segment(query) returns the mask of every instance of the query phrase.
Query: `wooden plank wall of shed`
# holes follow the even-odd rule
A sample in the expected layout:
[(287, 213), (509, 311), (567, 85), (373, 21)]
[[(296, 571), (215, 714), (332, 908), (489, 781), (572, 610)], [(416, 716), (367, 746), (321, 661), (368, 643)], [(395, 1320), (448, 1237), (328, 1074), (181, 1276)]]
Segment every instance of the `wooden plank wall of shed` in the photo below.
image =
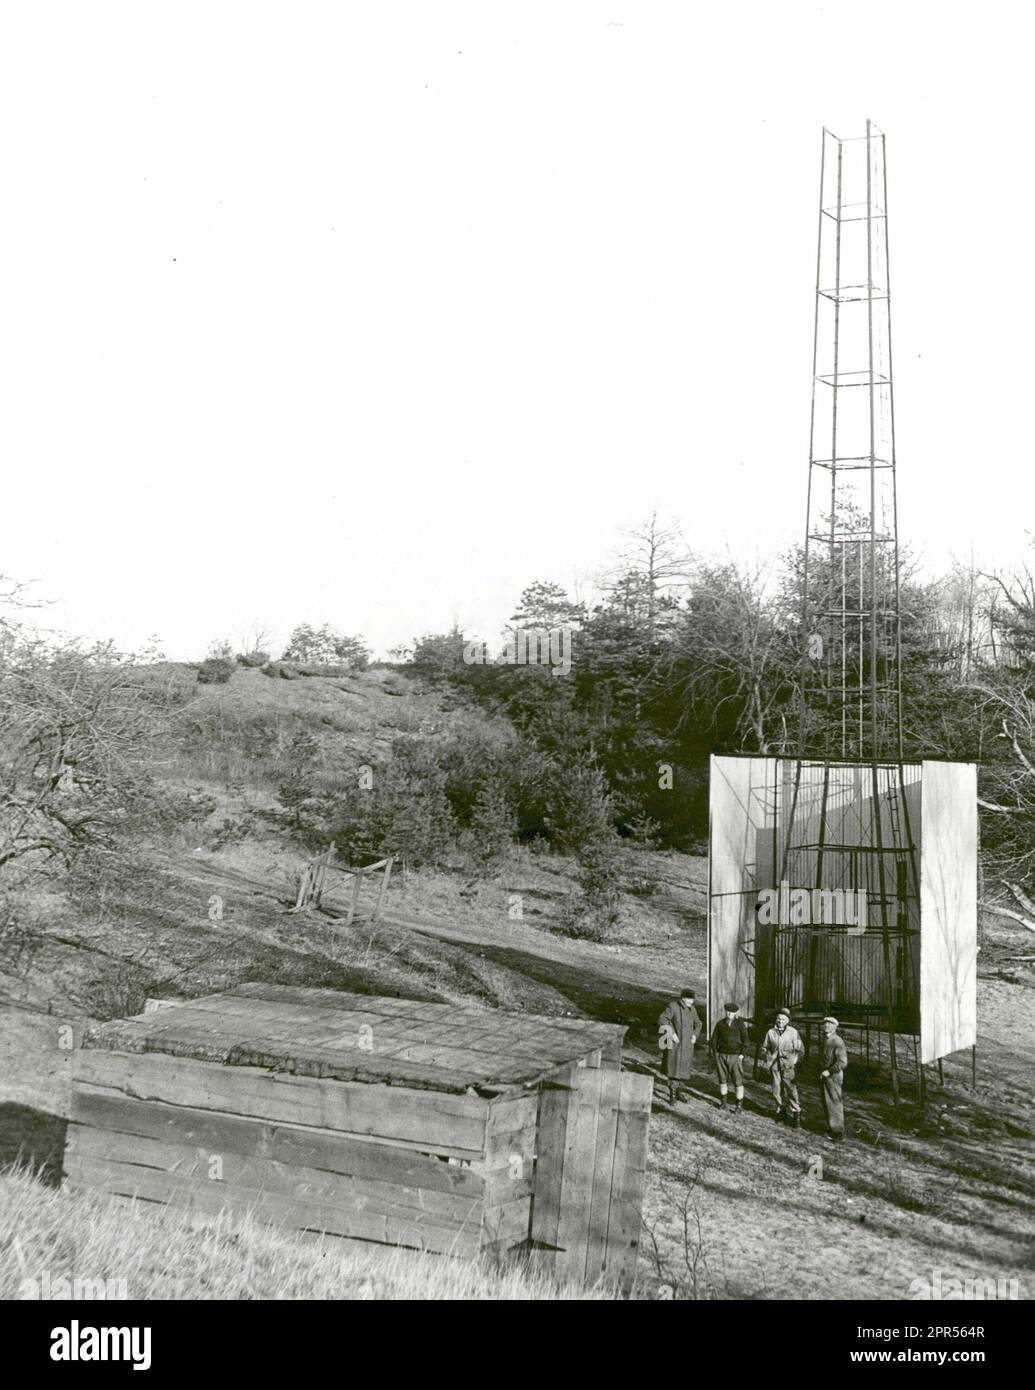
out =
[(591, 1284), (601, 1278), (627, 1288), (635, 1278), (640, 1232), (649, 1117), (653, 1086), (651, 1078), (632, 1072), (572, 1067), (564, 1077), (542, 1083), (535, 1188), (531, 1217), (532, 1242), (539, 1264), (559, 1280)]
[(538, 1096), (536, 1091), (521, 1096), (500, 1098), (490, 1103), (485, 1159), (471, 1166), (484, 1177), (485, 1185), (482, 1246), (484, 1250), (501, 1253), (529, 1240), (531, 1205), (535, 1176), (535, 1157), (537, 1138)]
[(470, 1158), (483, 1156), (488, 1102), (480, 1097), (316, 1078), (246, 1066), (230, 1066), (155, 1053), (126, 1054), (112, 1051), (83, 1049), (76, 1054), (74, 1075), (78, 1086), (146, 1100), (382, 1139), (434, 1152)]
[[(541, 1089), (523, 1096), (497, 1098), (490, 1103), (485, 1160), (472, 1166), (486, 1177), (485, 1210), (483, 1228), (483, 1249), (500, 1253), (530, 1241), (533, 1195), (541, 1176), (536, 1157), (542, 1141), (540, 1130)], [(584, 1068), (618, 1071), (621, 1065), (621, 1046), (614, 1044), (596, 1050), (557, 1071), (556, 1077), (566, 1082), (576, 1070)], [(548, 1164), (543, 1180), (549, 1184), (550, 1173)]]
[[(489, 1103), (480, 1098), (298, 1077), (166, 1056), (83, 1051), (77, 1057), (65, 1167), (71, 1183), (206, 1212), (252, 1210), (260, 1217), (292, 1227), (467, 1256), (480, 1249), (487, 1177), (472, 1165), (484, 1158)], [(439, 1153), (471, 1165), (441, 1161)]]

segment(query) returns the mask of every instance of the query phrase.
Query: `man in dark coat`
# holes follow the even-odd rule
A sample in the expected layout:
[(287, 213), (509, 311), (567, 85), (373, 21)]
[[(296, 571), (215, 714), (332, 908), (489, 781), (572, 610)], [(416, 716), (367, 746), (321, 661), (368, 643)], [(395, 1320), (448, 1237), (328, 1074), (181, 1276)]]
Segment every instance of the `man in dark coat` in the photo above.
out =
[(713, 1030), (710, 1044), (717, 1068), (720, 1092), (720, 1103), (725, 1109), (730, 1085), (735, 1088), (735, 1109), (739, 1112), (743, 1109), (744, 1089), (744, 1054), (748, 1051), (750, 1044), (749, 1028), (746, 1022), (738, 1017), (740, 1007), (734, 1002), (726, 1002), (725, 1007), (725, 1017), (719, 1020)]
[(842, 1095), (843, 1075), (848, 1059), (844, 1042), (837, 1032), (839, 1021), (832, 1017), (823, 1019), (824, 1038), (823, 1045), (823, 1069), (820, 1074), (821, 1095), (829, 1136), (834, 1143), (843, 1141), (845, 1124)]
[(695, 993), (688, 988), (683, 990), (678, 1000), (673, 1001), (665, 1009), (658, 1020), (659, 1044), (662, 1055), (662, 1066), (668, 1080), (669, 1104), (675, 1103), (676, 1099), (686, 1099), (685, 1090), (677, 1083), (690, 1079), (692, 1072), (695, 1046), (702, 1029), (702, 1023), (695, 1007)]

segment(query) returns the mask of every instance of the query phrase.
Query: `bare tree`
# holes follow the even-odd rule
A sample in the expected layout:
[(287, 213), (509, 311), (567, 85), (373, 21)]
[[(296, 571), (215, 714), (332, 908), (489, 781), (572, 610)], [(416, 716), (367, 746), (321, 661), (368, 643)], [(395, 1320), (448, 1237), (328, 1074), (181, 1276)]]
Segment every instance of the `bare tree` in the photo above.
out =
[(990, 909), (1014, 918), (1035, 931), (1035, 760), (1035, 577), (1027, 565), (1011, 575), (985, 575), (993, 587), (992, 622), (997, 633), (996, 660), (983, 663), (967, 686), (978, 698), (974, 717), (994, 732), (982, 768), (983, 841), (989, 868), (995, 880), (1007, 889), (1015, 904), (1008, 907), (986, 904)]
[(788, 634), (767, 594), (767, 572), (760, 567), (754, 569), (729, 561), (719, 565), (698, 565), (694, 575), (688, 612), (673, 646), (674, 666), (687, 693), (716, 713), (728, 707), (735, 711), (738, 741), (745, 751), (769, 752), (774, 743), (780, 744), (784, 735), (780, 706), (787, 698), (787, 676), (794, 658), (788, 648)]
[(972, 553), (965, 562), (954, 557), (950, 572), (938, 586), (936, 607), (942, 621), (943, 636), (959, 680), (966, 682), (974, 679), (980, 667), (995, 660), (996, 646), (993, 621), (994, 603), (994, 585), (978, 567)]
[(54, 859), (70, 864), (82, 848), (110, 842), (140, 790), (148, 784), (143, 760), (158, 726), (155, 688), (149, 686), (138, 667), (105, 644), (87, 648), (73, 641), (56, 645), (12, 627), (11, 638), (0, 659), (0, 871), (16, 862), (33, 867)]
[(241, 651), (246, 654), (259, 651), (267, 652), (273, 649), (273, 630), (267, 625), (255, 620), (239, 638)]
[(626, 531), (624, 543), (608, 583), (613, 598), (630, 610), (630, 615), (638, 617), (645, 623), (650, 641), (655, 639), (665, 598), (687, 587), (693, 562), (678, 525), (663, 523), (655, 506), (643, 521)]

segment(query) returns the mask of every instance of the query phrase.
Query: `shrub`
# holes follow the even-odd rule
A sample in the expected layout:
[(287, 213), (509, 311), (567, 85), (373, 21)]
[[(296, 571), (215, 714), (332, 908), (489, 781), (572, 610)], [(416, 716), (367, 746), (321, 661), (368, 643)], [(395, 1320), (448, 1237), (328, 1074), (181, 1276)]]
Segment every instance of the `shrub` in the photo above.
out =
[(345, 663), (350, 670), (362, 670), (369, 664), (370, 652), (360, 637), (340, 633), (326, 624), (317, 629), (304, 622), (294, 629), (283, 654), (283, 660), (300, 662), (304, 664), (322, 664)]
[(213, 851), (218, 851), (235, 844), (240, 844), (253, 834), (256, 826), (255, 816), (251, 812), (235, 817), (224, 817), (219, 825), (206, 836), (206, 847)]
[(0, 623), (0, 870), (4, 876), (67, 867), (91, 847), (111, 847), (124, 838), (128, 818), (149, 808), (156, 784), (151, 773), (155, 744), (165, 738), (169, 726), (152, 676), (141, 677), (133, 662), (105, 643), (89, 648), (71, 642), (49, 647), (42, 637), (3, 633)]
[(579, 858), (578, 878), (587, 908), (609, 925), (617, 920), (622, 888), (621, 860), (617, 837), (613, 833), (610, 837), (599, 840), (584, 849)]
[(443, 863), (456, 843), (458, 826), (446, 794), (446, 775), (435, 759), (433, 750), (420, 742), (402, 745), (381, 781), (381, 792), (377, 803), (379, 842), (377, 852), (400, 855), (416, 865)]
[(548, 763), (546, 796), (549, 835), (552, 844), (563, 852), (580, 853), (596, 843), (614, 839), (612, 800), (603, 771), (593, 763), (570, 762)]
[(517, 820), (505, 788), (495, 779), (488, 779), (478, 788), (470, 816), (470, 832), (472, 843), (478, 858), (487, 863), (503, 854), (514, 841), (517, 830)]
[(314, 798), (316, 767), (319, 755), (319, 743), (313, 734), (299, 731), (292, 739), (286, 754), (286, 774), (278, 790), (278, 800), (292, 815), (297, 825), (302, 804)]
[(608, 929), (617, 922), (623, 886), (622, 857), (619, 838), (610, 821), (610, 798), (598, 769), (585, 768), (579, 770), (586, 775), (575, 778), (570, 785), (570, 799), (566, 804), (570, 817), (565, 826), (564, 835), (569, 846), (576, 851), (578, 863), (577, 877), (582, 894), (581, 902), (570, 915), (565, 928), (569, 935), (597, 941), (605, 941)]
[(148, 810), (158, 827), (168, 829), (202, 824), (218, 808), (216, 799), (199, 787), (192, 787), (183, 792), (170, 789), (155, 798), (156, 805)]
[(205, 684), (221, 684), (229, 681), (234, 669), (234, 662), (228, 658), (222, 657), (209, 657), (199, 664), (197, 676), (198, 683)]
[(466, 642), (462, 630), (455, 626), (449, 633), (427, 634), (413, 640), (412, 663), (422, 674), (435, 678), (461, 674), (465, 669), (463, 659)]
[(656, 849), (660, 841), (662, 828), (658, 821), (646, 815), (641, 814), (632, 818), (628, 823), (628, 830), (629, 838), (636, 844), (645, 849)]
[(461, 724), (458, 736), (447, 741), (437, 740), (433, 746), (436, 759), (446, 774), (446, 793), (459, 826), (470, 828), (481, 811), (476, 809), (486, 787), (491, 784), (498, 788), (508, 805), (512, 836), (524, 842), (547, 834), (546, 800), (547, 759), (532, 743), (515, 732), (502, 735)]
[(138, 669), (141, 698), (160, 711), (175, 712), (195, 698), (196, 690), (197, 668), (194, 664), (163, 662)]
[(401, 740), (396, 744), (393, 759), (378, 770), (373, 788), (366, 790), (354, 786), (322, 802), (327, 838), (333, 839), (348, 862), (359, 863), (364, 856), (395, 854), (416, 866), (444, 864), (456, 845), (459, 827), (446, 792), (446, 775), (436, 759), (434, 748), (421, 740)]
[(248, 668), (261, 668), (266, 666), (270, 661), (269, 653), (260, 649), (256, 649), (246, 653), (239, 653), (236, 659), (239, 664)]
[(607, 923), (596, 913), (581, 904), (572, 904), (561, 918), (560, 929), (563, 934), (575, 939), (592, 941), (599, 944), (605, 942), (607, 935)]

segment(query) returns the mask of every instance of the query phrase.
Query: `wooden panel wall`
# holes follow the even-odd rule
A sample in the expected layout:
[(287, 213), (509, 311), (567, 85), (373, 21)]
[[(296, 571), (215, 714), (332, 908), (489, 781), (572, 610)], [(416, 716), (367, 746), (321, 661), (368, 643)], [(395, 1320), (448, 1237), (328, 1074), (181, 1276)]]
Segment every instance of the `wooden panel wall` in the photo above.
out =
[(976, 1043), (976, 924), (978, 826), (977, 822), (976, 769), (974, 764), (924, 761), (922, 773), (921, 919), (920, 980), (921, 1060), (928, 1063)]
[(709, 834), (708, 1028), (712, 1030), (727, 1000), (736, 1000), (744, 1016), (751, 1017), (754, 1013), (756, 900), (758, 889), (773, 882), (773, 828), (775, 824), (777, 760), (772, 758), (734, 758), (713, 756), (710, 761)]
[(480, 1251), (488, 1176), (473, 1165), (483, 1160), (489, 1103), (480, 1098), (277, 1074), (157, 1054), (130, 1054), (88, 1049), (76, 1053), (72, 1117), (66, 1140), (65, 1170), (70, 1183), (126, 1197), (189, 1208), (201, 1213), (244, 1212), (295, 1229), (469, 1257)]
[(183, 1107), (79, 1092), (73, 1095), (73, 1120), (66, 1137), (65, 1169), (69, 1183), (212, 1214), (222, 1210), (245, 1212), (294, 1228), (465, 1256), (478, 1253), (485, 1180), (470, 1168), (393, 1146), (329, 1132), (295, 1129)]
[(490, 1103), (485, 1158), (472, 1165), (472, 1170), (484, 1177), (485, 1186), (482, 1226), (482, 1249), (500, 1253), (529, 1240), (537, 1132), (538, 1096), (533, 1092), (522, 1096), (498, 1099)]
[(154, 1053), (125, 1054), (104, 1049), (83, 1049), (75, 1054), (74, 1076), (77, 1089), (272, 1121), (312, 1127), (407, 1144), (430, 1152), (479, 1159), (484, 1151), (489, 1102), (478, 1097), (298, 1076), (252, 1067), (232, 1066)]
[(605, 1069), (571, 1069), (566, 1078), (541, 1083), (536, 1173), (531, 1229), (538, 1261), (559, 1280), (591, 1284), (601, 1279), (626, 1289), (634, 1281), (641, 1230), (643, 1187), (653, 1081), (648, 1076)]

